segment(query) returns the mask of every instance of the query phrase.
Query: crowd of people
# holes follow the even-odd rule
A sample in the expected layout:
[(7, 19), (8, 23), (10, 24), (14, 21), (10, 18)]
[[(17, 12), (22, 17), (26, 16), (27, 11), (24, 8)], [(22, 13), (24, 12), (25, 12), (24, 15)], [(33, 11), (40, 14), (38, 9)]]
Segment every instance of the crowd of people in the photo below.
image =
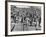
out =
[[(38, 16), (36, 11), (35, 10), (32, 14), (30, 10), (30, 12), (25, 9), (26, 10), (20, 9), (20, 12), (19, 10), (15, 12), (11, 12), (11, 19), (12, 19), (11, 23), (22, 23), (24, 25), (28, 26), (32, 27), (30, 26), (40, 27), (41, 20), (41, 16)], [(15, 10), (17, 9), (19, 8), (15, 8)]]

